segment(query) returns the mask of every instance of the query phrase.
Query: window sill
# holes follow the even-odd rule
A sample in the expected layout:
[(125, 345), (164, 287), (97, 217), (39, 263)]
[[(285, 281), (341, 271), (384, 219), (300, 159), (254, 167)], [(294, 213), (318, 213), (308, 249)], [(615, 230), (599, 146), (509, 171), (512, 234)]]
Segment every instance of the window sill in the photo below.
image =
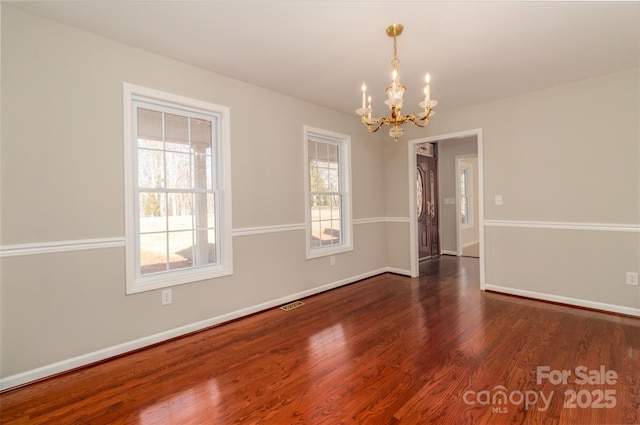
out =
[(352, 245), (339, 245), (341, 246), (321, 248), (307, 250), (306, 258), (307, 260), (329, 256), (343, 253), (350, 252), (354, 250)]
[(207, 267), (197, 270), (191, 269), (187, 271), (182, 271), (168, 272), (156, 275), (151, 275), (137, 278), (133, 284), (127, 286), (127, 295), (166, 288), (190, 283), (232, 275), (234, 271), (230, 268), (216, 267)]

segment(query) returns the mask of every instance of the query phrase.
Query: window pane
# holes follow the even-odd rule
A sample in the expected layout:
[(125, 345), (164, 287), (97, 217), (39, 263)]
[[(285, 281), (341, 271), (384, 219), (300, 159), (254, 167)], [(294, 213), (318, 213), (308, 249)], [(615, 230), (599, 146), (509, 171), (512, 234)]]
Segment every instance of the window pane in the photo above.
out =
[(330, 144), (326, 144), (327, 148), (327, 157), (328, 167), (333, 169), (337, 169), (338, 167), (338, 146), (336, 145)]
[(166, 152), (166, 163), (167, 177), (166, 186), (167, 188), (188, 189), (192, 188), (190, 162), (190, 155), (185, 153), (180, 153)]
[(217, 225), (215, 211), (216, 213), (215, 202), (215, 194), (209, 193), (207, 195), (207, 218), (206, 227), (203, 223), (202, 227), (215, 228)]
[(317, 192), (318, 190), (318, 174), (319, 174), (317, 165), (317, 161), (313, 160), (311, 160), (309, 166), (309, 175), (310, 189), (309, 187), (310, 192)]
[(204, 189), (212, 189), (212, 179), (211, 156), (202, 153), (194, 152), (192, 155), (192, 161), (194, 184), (193, 188)]
[(165, 186), (164, 163), (164, 156), (162, 151), (143, 149), (138, 149), (138, 186), (144, 188), (161, 188)]
[(323, 245), (328, 245), (330, 244), (331, 236), (331, 230), (330, 225), (331, 221), (329, 220), (324, 220), (320, 222), (320, 244)]
[(138, 147), (143, 147), (155, 149), (163, 149), (163, 133), (162, 114), (163, 113), (142, 108), (137, 108), (137, 127)]
[(330, 197), (328, 196), (322, 196), (323, 200), (323, 204), (321, 207), (321, 220), (325, 221), (326, 220), (331, 220), (333, 217), (333, 210), (330, 204)]
[(209, 264), (213, 264), (217, 263), (216, 242), (216, 230), (212, 228), (210, 229), (209, 230), (209, 234), (208, 241), (209, 239), (208, 248), (208, 254)]
[(328, 189), (327, 175), (326, 168), (317, 168), (316, 185), (316, 191), (319, 192), (327, 192), (329, 188)]
[(313, 221), (311, 224), (311, 247), (318, 247), (320, 246), (321, 234), (320, 222), (318, 221)]
[(468, 191), (468, 178), (469, 168), (464, 168), (460, 176), (461, 192), (462, 195), (467, 195)]
[(139, 196), (140, 205), (139, 206), (139, 229), (140, 233), (162, 232), (167, 230), (166, 209), (166, 195), (163, 193), (156, 193), (142, 192)]
[(337, 169), (331, 169), (328, 173), (328, 191), (333, 192), (338, 192), (340, 191), (339, 184), (339, 170)]
[(194, 238), (192, 266), (201, 266), (215, 263), (215, 238), (215, 231), (212, 229), (198, 229), (193, 232)]
[(212, 183), (211, 151), (212, 145), (212, 125), (211, 121), (191, 118), (191, 143), (193, 159), (194, 175), (194, 187), (204, 189), (212, 189)]
[(170, 232), (168, 241), (169, 247), (169, 268), (173, 270), (192, 266), (193, 256), (194, 258), (193, 231), (181, 231), (179, 232)]
[(313, 141), (308, 141), (308, 155), (310, 160), (318, 158), (318, 143)]
[(211, 121), (195, 118), (191, 118), (191, 146), (194, 151), (204, 154), (211, 154), (212, 136), (212, 125)]
[(149, 234), (140, 234), (140, 273), (144, 275), (144, 274), (160, 272), (167, 270), (167, 244), (166, 233), (153, 233)]
[(188, 117), (165, 113), (165, 132), (166, 150), (180, 152), (190, 152), (189, 139), (189, 121)]
[(341, 203), (342, 197), (339, 195), (331, 195), (331, 233), (333, 237), (332, 243), (341, 243), (342, 241), (341, 214), (342, 207)]
[(328, 159), (327, 150), (327, 144), (323, 143), (316, 143), (316, 158), (319, 162), (324, 163), (326, 163)]
[(193, 229), (193, 201), (191, 193), (168, 193), (168, 210), (169, 212), (168, 217), (169, 231), (180, 230), (188, 230)]
[(213, 189), (216, 185), (214, 182), (214, 175), (213, 171), (214, 167), (214, 164), (212, 160), (214, 158), (210, 155), (206, 155), (206, 163), (207, 171), (206, 169), (207, 182), (206, 189)]
[(462, 196), (460, 205), (461, 219), (461, 224), (468, 224), (468, 213), (467, 215), (468, 197), (466, 196)]

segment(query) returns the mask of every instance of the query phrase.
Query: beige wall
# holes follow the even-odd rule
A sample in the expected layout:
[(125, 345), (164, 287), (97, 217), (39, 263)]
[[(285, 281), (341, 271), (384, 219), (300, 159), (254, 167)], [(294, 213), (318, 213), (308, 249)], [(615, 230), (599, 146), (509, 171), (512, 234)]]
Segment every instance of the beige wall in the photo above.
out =
[[(184, 330), (267, 307), (279, 300), (328, 288), (383, 270), (409, 270), (409, 193), (407, 140), (482, 127), (484, 146), (485, 258), (487, 287), (535, 296), (558, 297), (640, 313), (640, 290), (624, 285), (625, 271), (640, 271), (640, 227), (639, 70), (626, 71), (453, 112), (439, 112), (426, 130), (410, 129), (397, 145), (384, 134), (369, 135), (356, 117), (339, 113), (25, 14), (2, 5), (1, 242), (3, 247), (45, 242), (78, 241), (124, 237), (122, 110), (122, 81), (231, 107), (234, 262), (234, 276), (175, 287), (171, 306), (161, 306), (159, 291), (124, 296), (124, 247), (10, 256), (1, 258), (1, 376), (14, 384), (132, 348), (131, 344), (148, 343)], [(337, 256), (336, 266), (330, 267), (328, 258), (304, 260), (304, 232), (294, 228), (304, 222), (303, 153), (302, 129), (304, 124), (352, 135), (354, 236), (354, 251)], [(292, 227), (288, 231), (243, 235), (242, 229), (274, 226)], [(493, 205), (495, 194), (504, 195), (504, 206)], [(557, 228), (558, 222), (578, 226), (571, 230)]]
[[(640, 85), (640, 69), (633, 69), (456, 111), (439, 113), (427, 129), (431, 137), (478, 128), (482, 128), (483, 148), (486, 288), (569, 303), (640, 315), (640, 288), (625, 285), (625, 272), (640, 272)], [(389, 191), (386, 203), (405, 197)], [(494, 195), (503, 195), (503, 206), (495, 205)], [(406, 163), (394, 165), (406, 169)]]
[[(226, 106), (231, 108), (231, 143), (234, 244), (234, 272), (232, 276), (173, 287), (173, 304), (161, 307), (159, 290), (125, 296), (124, 246), (30, 255), (3, 256), (1, 263), (1, 375), (7, 385), (94, 360), (189, 329), (271, 306), (274, 302), (343, 284), (360, 277), (386, 270), (387, 253), (382, 152), (356, 116), (339, 113), (23, 13), (3, 5), (2, 10), (2, 211), (1, 245), (26, 252), (29, 244), (73, 242), (124, 237), (122, 82), (126, 82)], [(330, 266), (329, 258), (305, 260), (305, 233), (298, 226), (305, 221), (304, 192), (303, 124), (352, 136), (352, 176), (354, 231), (354, 251), (336, 256), (336, 266)], [(284, 226), (288, 230), (246, 235), (246, 229)]]

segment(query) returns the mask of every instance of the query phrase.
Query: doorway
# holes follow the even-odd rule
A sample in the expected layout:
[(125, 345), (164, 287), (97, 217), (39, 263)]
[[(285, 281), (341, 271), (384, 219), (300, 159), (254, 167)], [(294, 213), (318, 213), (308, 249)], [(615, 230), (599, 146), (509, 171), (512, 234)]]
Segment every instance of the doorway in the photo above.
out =
[(440, 255), (439, 228), (439, 222), (438, 217), (439, 213), (437, 145), (432, 143), (425, 143), (416, 145), (416, 210), (418, 229), (418, 241), (419, 261), (424, 261), (436, 257)]
[[(453, 133), (443, 134), (409, 141), (408, 151), (409, 203), (409, 235), (410, 275), (417, 278), (420, 273), (420, 260), (417, 192), (416, 188), (418, 157), (416, 153), (416, 147), (426, 143), (438, 145), (438, 163), (435, 182), (440, 183), (435, 186), (442, 186), (443, 150), (446, 146), (449, 155), (461, 155), (457, 151), (459, 146), (466, 141), (473, 140), (477, 157), (477, 196), (474, 200), (477, 207), (477, 214), (474, 219), (479, 231), (479, 251), (480, 289), (484, 290), (485, 280), (484, 236), (484, 215), (483, 206), (484, 190), (483, 145), (482, 128)], [(455, 208), (458, 202), (458, 198), (455, 193), (455, 189), (450, 189), (451, 194), (441, 192), (439, 187), (437, 194), (441, 201), (436, 203), (438, 207), (435, 213), (437, 218), (439, 254), (457, 255), (457, 236), (455, 228), (457, 220)], [(455, 163), (451, 157), (451, 181), (455, 181)], [(453, 230), (447, 231), (445, 236), (443, 229), (447, 229), (450, 224)], [(443, 215), (443, 208), (452, 213)], [(443, 240), (446, 235), (447, 241)]]

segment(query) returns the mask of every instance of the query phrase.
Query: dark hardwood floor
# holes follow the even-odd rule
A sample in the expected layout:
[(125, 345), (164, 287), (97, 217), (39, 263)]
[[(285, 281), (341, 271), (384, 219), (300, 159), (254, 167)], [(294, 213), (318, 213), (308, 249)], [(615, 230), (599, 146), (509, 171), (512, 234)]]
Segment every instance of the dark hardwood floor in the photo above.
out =
[(640, 424), (640, 319), (597, 312), (479, 291), (477, 259), (444, 257), (423, 265), (425, 275), (416, 280), (388, 273), (305, 299), (305, 306), (286, 312), (276, 308), (107, 362), (0, 394), (2, 424), (471, 424)]

